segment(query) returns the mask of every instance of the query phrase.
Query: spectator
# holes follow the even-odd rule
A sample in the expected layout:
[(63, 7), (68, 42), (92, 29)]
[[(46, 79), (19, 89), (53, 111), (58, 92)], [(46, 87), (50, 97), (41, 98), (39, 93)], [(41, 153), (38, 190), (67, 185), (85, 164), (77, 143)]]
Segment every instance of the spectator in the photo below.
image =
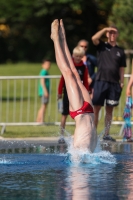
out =
[[(65, 81), (62, 75), (61, 77), (58, 88), (58, 99), (62, 98), (62, 92), (63, 94), (63, 108), (61, 120), (61, 126), (60, 124), (61, 130), (61, 136), (59, 140), (59, 143), (63, 143), (65, 142), (64, 137), (64, 131), (67, 117), (69, 113), (69, 102), (66, 88)], [(87, 67), (83, 64), (82, 57), (84, 56), (85, 52), (82, 47), (75, 47), (73, 50), (72, 58), (74, 65), (75, 66), (82, 81), (87, 90), (89, 89), (88, 80), (88, 72)]]
[[(128, 97), (132, 96), (131, 91), (131, 89), (133, 85), (133, 73), (132, 73), (129, 80), (126, 90), (126, 96)], [(133, 61), (132, 62), (133, 64)]]
[[(115, 139), (110, 136), (109, 133), (110, 127), (111, 125), (113, 108), (119, 104), (119, 100), (124, 83), (124, 69), (126, 66), (126, 62), (124, 50), (116, 44), (116, 42), (118, 35), (118, 30), (116, 27), (112, 26), (111, 27), (105, 28), (104, 28), (96, 33), (92, 38), (93, 44), (97, 46), (98, 58), (98, 69), (94, 86), (93, 103), (94, 107), (95, 121), (95, 125), (97, 128), (98, 122), (98, 118), (99, 112), (102, 106), (104, 106), (104, 102), (106, 99), (106, 106), (105, 111), (106, 109), (105, 122), (105, 133), (103, 137), (104, 140), (108, 140), (115, 141)], [(100, 40), (101, 38), (106, 32), (107, 42), (103, 42)]]
[(53, 40), (55, 52), (56, 60), (58, 66), (64, 78), (67, 91), (68, 95), (69, 101), (70, 116), (75, 120), (75, 125), (76, 125), (74, 133), (73, 142), (73, 146), (75, 149), (79, 149), (84, 151), (93, 152), (95, 149), (97, 142), (97, 137), (96, 130), (94, 124), (94, 116), (92, 104), (91, 99), (88, 92), (84, 86), (76, 69), (73, 63), (67, 44), (65, 34), (65, 32), (62, 20), (59, 21), (55, 19), (51, 25), (51, 39)]
[(85, 65), (87, 66), (89, 74), (88, 80), (89, 84), (91, 87), (92, 88), (93, 88), (95, 76), (95, 68), (97, 65), (97, 59), (96, 57), (92, 55), (87, 53), (88, 48), (89, 44), (87, 40), (83, 39), (78, 42), (78, 46), (82, 47), (85, 51), (85, 54), (83, 58), (82, 59)]
[[(127, 100), (126, 101), (126, 105), (124, 110), (124, 114), (123, 115), (125, 123), (123, 133), (124, 131), (124, 135), (123, 139), (129, 142), (133, 142), (132, 133), (131, 118), (131, 111), (133, 107), (133, 103), (132, 98), (133, 94), (132, 94), (133, 78), (133, 73), (132, 73), (127, 86), (126, 91)], [(133, 65), (133, 59), (132, 61), (132, 67)]]
[[(41, 106), (38, 112), (37, 118), (36, 121), (42, 123), (44, 122), (44, 119), (47, 105), (49, 101), (49, 94), (50, 86), (50, 82), (49, 78), (45, 78), (43, 77), (39, 80), (38, 89), (38, 94), (41, 99)], [(49, 71), (50, 67), (51, 64), (49, 60), (43, 60), (42, 65), (42, 70), (41, 70), (39, 75), (41, 76), (45, 76), (49, 75), (48, 69)]]

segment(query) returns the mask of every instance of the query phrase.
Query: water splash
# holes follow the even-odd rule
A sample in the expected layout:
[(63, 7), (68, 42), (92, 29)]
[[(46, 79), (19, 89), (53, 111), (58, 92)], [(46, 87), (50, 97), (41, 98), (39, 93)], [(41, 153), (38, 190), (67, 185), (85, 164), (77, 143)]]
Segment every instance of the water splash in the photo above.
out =
[(70, 141), (70, 137), (68, 141), (67, 139), (68, 149), (68, 154), (65, 161), (66, 162), (70, 164), (70, 163), (75, 164), (85, 164), (83, 163), (90, 164), (98, 164), (103, 163), (112, 164), (116, 164), (117, 162), (116, 163), (116, 158), (108, 151), (103, 151), (101, 148), (100, 141), (99, 137), (98, 140), (97, 145), (95, 150), (94, 153), (89, 152), (89, 150), (85, 149), (87, 150), (79, 149), (75, 149), (73, 146), (73, 141), (72, 137)]
[(0, 164), (11, 164), (11, 160), (9, 160), (4, 157), (2, 158), (0, 158)]

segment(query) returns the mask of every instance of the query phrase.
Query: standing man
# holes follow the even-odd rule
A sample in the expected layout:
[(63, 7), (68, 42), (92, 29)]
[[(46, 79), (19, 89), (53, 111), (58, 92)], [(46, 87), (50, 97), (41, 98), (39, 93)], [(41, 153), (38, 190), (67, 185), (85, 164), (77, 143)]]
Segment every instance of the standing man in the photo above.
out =
[(85, 52), (85, 54), (83, 58), (82, 59), (85, 65), (87, 66), (89, 74), (88, 81), (89, 84), (92, 88), (93, 86), (95, 75), (95, 68), (97, 65), (97, 59), (96, 57), (92, 55), (87, 53), (88, 48), (89, 44), (87, 40), (83, 39), (79, 41), (77, 45), (83, 48)]
[[(96, 76), (94, 87), (93, 101), (95, 118), (95, 125), (97, 128), (98, 122), (98, 118), (99, 112), (105, 101), (106, 99), (106, 106), (105, 111), (106, 109), (105, 120), (105, 133), (103, 139), (106, 140), (115, 141), (115, 139), (110, 136), (109, 133), (110, 127), (111, 125), (113, 108), (118, 105), (120, 96), (121, 96), (121, 92), (124, 85), (124, 69), (126, 66), (126, 62), (124, 50), (121, 47), (117, 46), (116, 42), (118, 35), (118, 30), (116, 27), (112, 26), (110, 26), (112, 27), (104, 28), (96, 33), (92, 38), (93, 44), (97, 46), (98, 60), (97, 67), (98, 65), (98, 70)], [(105, 34), (106, 34), (107, 40), (107, 42), (103, 42), (99, 39)]]

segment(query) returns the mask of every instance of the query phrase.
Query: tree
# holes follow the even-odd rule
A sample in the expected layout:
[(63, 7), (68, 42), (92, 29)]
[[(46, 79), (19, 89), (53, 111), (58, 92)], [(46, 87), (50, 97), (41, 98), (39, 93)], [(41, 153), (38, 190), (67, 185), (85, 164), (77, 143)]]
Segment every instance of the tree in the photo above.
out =
[(115, 2), (112, 8), (112, 12), (109, 18), (109, 24), (115, 24), (117, 26), (119, 33), (118, 41), (120, 45), (124, 47), (124, 48), (131, 49), (133, 48), (133, 10), (132, 12), (133, 4), (133, 0), (115, 0)]
[[(12, 0), (1, 0), (0, 19), (0, 27), (5, 26), (4, 30), (0, 30), (0, 43), (2, 46), (0, 44), (0, 62), (10, 59), (14, 61), (22, 60), (33, 61), (42, 61), (43, 57), (47, 57), (54, 58), (53, 44), (50, 38), (50, 26), (53, 19), (58, 18), (58, 19), (62, 18), (65, 25), (68, 44), (71, 50), (74, 48), (78, 41), (83, 38), (87, 39), (90, 43), (89, 52), (94, 53), (94, 48), (91, 42), (91, 36), (97, 31), (97, 27), (101, 24), (106, 24), (107, 17), (109, 12), (108, 6), (109, 8), (110, 4), (105, 2), (107, 0), (88, 0), (90, 1), (82, 0), (27, 0), (18, 0), (20, 1)], [(109, 3), (114, 0), (108, 0)]]

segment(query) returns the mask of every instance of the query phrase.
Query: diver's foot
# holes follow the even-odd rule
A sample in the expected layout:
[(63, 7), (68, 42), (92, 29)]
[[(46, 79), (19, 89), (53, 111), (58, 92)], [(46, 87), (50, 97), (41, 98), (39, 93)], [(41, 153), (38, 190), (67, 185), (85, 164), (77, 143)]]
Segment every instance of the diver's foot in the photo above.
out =
[(111, 141), (116, 142), (116, 140), (109, 135), (104, 135), (103, 140)]
[(58, 39), (59, 36), (58, 35), (59, 23), (58, 19), (56, 19), (52, 22), (51, 27), (51, 36), (50, 36), (53, 41), (57, 39)]
[(61, 39), (65, 39), (66, 35), (65, 37), (65, 31), (63, 21), (61, 18), (60, 23), (60, 27), (59, 31)]

